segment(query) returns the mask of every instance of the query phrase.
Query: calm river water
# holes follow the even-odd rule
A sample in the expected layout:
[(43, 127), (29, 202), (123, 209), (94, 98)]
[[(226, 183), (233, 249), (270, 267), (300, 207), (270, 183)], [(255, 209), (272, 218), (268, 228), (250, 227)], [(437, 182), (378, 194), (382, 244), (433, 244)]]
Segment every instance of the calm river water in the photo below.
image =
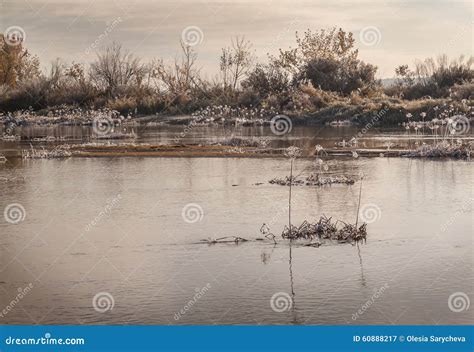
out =
[[(468, 324), (474, 322), (472, 309), (457, 311), (450, 296), (463, 294), (473, 300), (473, 163), (466, 161), (444, 160), (414, 160), (381, 157), (329, 160), (330, 173), (354, 176), (364, 173), (361, 212), (369, 222), (367, 243), (356, 246), (348, 244), (327, 244), (317, 248), (305, 247), (298, 243), (258, 241), (209, 245), (197, 243), (208, 237), (240, 236), (252, 240), (262, 236), (258, 230), (265, 222), (276, 235), (288, 221), (288, 188), (267, 183), (271, 178), (287, 176), (289, 167), (286, 159), (206, 158), (73, 158), (65, 160), (12, 160), (0, 165), (0, 208), (2, 212), (13, 203), (24, 208), (24, 220), (16, 224), (7, 221), (7, 214), (0, 219), (0, 308), (7, 307), (0, 317), (1, 324), (362, 324)], [(355, 222), (359, 187), (358, 183), (352, 186), (293, 187), (292, 221), (296, 224), (325, 215), (348, 222)], [(313, 168), (311, 159), (296, 160), (296, 172)], [(9, 144), (5, 149), (19, 148)]]

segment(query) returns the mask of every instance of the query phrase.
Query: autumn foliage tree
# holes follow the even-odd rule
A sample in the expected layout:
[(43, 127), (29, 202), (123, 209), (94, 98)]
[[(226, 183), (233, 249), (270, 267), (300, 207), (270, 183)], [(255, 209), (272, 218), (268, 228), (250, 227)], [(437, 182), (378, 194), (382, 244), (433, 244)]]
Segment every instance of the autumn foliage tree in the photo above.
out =
[(366, 63), (360, 59), (353, 34), (336, 28), (296, 33), (296, 46), (281, 50), (275, 55), (268, 54), (268, 61), (257, 63), (251, 43), (243, 37), (234, 37), (229, 45), (223, 48), (219, 60), (218, 74), (211, 80), (202, 76), (199, 66), (198, 49), (181, 42), (181, 49), (174, 59), (168, 60), (158, 57), (149, 63), (143, 63), (135, 54), (115, 42), (98, 49), (96, 59), (90, 63), (65, 62), (58, 60), (41, 65), (45, 70), (41, 72), (38, 58), (26, 50), (21, 39), (0, 36), (0, 112), (33, 108), (37, 110), (62, 105), (71, 105), (95, 108), (107, 107), (124, 113), (153, 114), (158, 112), (173, 113), (189, 113), (210, 105), (218, 105), (272, 108), (281, 111), (314, 112), (348, 102), (352, 105), (358, 105), (372, 98), (385, 98), (389, 96), (407, 100), (431, 97), (457, 97), (470, 100), (474, 83), (473, 58), (469, 57), (448, 61), (447, 56), (419, 61), (412, 69), (406, 65), (397, 67), (397, 79), (394, 85), (383, 90), (375, 78), (376, 66)]
[(36, 56), (32, 56), (23, 46), (21, 39), (13, 42), (11, 39), (7, 40), (0, 32), (0, 85), (4, 85), (10, 88), (14, 88), (18, 86), (18, 84), (26, 80), (40, 75), (39, 60)]
[(272, 60), (280, 67), (288, 71), (291, 76), (294, 85), (311, 82), (313, 86), (318, 87), (323, 90), (332, 91), (349, 95), (352, 91), (376, 84), (375, 75), (377, 67), (363, 62), (358, 57), (358, 51), (355, 47), (355, 41), (352, 32), (346, 32), (340, 29), (333, 28), (329, 30), (323, 29), (315, 32), (308, 30), (301, 36), (296, 32), (296, 39), (297, 47), (286, 50), (280, 50), (279, 55)]

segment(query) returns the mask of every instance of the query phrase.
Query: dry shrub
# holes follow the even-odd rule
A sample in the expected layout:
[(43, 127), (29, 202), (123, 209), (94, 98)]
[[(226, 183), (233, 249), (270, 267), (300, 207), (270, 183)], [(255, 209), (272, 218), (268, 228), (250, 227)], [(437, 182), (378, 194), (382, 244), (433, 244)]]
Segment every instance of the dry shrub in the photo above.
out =
[(259, 94), (253, 90), (248, 90), (240, 93), (238, 97), (238, 104), (246, 107), (257, 106), (260, 104), (261, 99)]
[(262, 103), (262, 107), (266, 109), (274, 109), (279, 110), (281, 107), (281, 96), (280, 96), (277, 94), (270, 94)]
[(361, 105), (364, 101), (364, 99), (356, 92), (352, 92), (350, 95), (350, 104), (353, 105)]
[(119, 97), (121, 98), (110, 99), (108, 100), (106, 105), (109, 109), (116, 110), (123, 114), (126, 114), (130, 112), (133, 112), (137, 107), (138, 106), (136, 101), (135, 98), (129, 97)]
[(468, 82), (470, 83), (457, 84), (450, 88), (450, 93), (451, 98), (460, 100), (464, 99), (468, 99), (470, 100), (474, 99), (474, 82)]

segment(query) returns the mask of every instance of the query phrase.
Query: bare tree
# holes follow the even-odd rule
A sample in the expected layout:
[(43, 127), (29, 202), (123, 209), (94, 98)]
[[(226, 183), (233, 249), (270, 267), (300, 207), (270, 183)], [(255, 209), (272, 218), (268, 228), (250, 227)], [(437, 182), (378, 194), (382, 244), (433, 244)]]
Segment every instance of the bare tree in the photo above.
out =
[(139, 59), (134, 57), (129, 51), (123, 49), (121, 45), (113, 42), (110, 46), (106, 47), (105, 51), (98, 53), (97, 60), (91, 64), (91, 76), (98, 86), (103, 87), (108, 95), (114, 95), (118, 86), (129, 86), (136, 85), (140, 86), (145, 75), (146, 71), (145, 66), (141, 64)]
[(220, 60), (220, 68), (225, 89), (230, 88), (235, 91), (240, 80), (247, 75), (251, 68), (254, 61), (254, 56), (251, 51), (252, 46), (250, 42), (246, 41), (244, 37), (234, 37), (231, 42), (231, 47), (223, 48)]
[(441, 88), (446, 87), (450, 87), (456, 84), (460, 84), (471, 81), (474, 77), (474, 72), (472, 68), (474, 63), (474, 59), (472, 56), (467, 58), (461, 55), (458, 59), (449, 60), (447, 55), (445, 54), (437, 57), (436, 59), (432, 58), (428, 58), (423, 61), (418, 61), (415, 66), (416, 80), (418, 82), (425, 86), (433, 83)]
[(168, 105), (173, 103), (177, 99), (187, 99), (189, 96), (193, 88), (199, 80), (199, 71), (196, 67), (197, 54), (192, 47), (181, 42), (181, 57), (176, 57), (173, 63), (168, 65), (161, 59), (154, 59), (150, 68), (150, 76), (149, 81), (154, 83), (155, 88), (159, 91), (165, 91), (169, 97)]

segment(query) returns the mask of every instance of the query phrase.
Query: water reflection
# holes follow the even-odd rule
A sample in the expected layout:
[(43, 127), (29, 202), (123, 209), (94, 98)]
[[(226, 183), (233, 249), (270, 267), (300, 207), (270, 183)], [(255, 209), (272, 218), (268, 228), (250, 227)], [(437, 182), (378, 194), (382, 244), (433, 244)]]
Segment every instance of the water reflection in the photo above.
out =
[(361, 275), (361, 286), (366, 286), (366, 283), (364, 275), (364, 270), (363, 265), (362, 256), (359, 244), (359, 242), (356, 242), (357, 249), (359, 260)]
[[(347, 142), (360, 132), (360, 128), (355, 126), (334, 127), (318, 126), (293, 126), (291, 134), (283, 136), (275, 136), (268, 126), (241, 126), (233, 127), (216, 125), (206, 126), (197, 126), (188, 130), (182, 135), (187, 126), (176, 125), (144, 126), (124, 126), (120, 128), (125, 134), (136, 132), (137, 138), (128, 142), (160, 144), (177, 144), (175, 139), (178, 135), (180, 143), (187, 144), (220, 143), (229, 138), (235, 137), (244, 138), (255, 138), (266, 137), (270, 142), (270, 147), (283, 148), (294, 145), (306, 150), (311, 150), (318, 144), (325, 148), (331, 148), (342, 143)], [(30, 143), (34, 145), (52, 145), (64, 143), (75, 143), (94, 142), (92, 128), (87, 126), (26, 126), (16, 128), (15, 133), (20, 135), (22, 139), (20, 143), (0, 141), (0, 150), (11, 150), (29, 147)], [(358, 138), (358, 148), (378, 148), (382, 149), (413, 146), (414, 136), (408, 135), (402, 126), (388, 128), (372, 128)], [(48, 136), (61, 137), (65, 138), (61, 142), (53, 143), (43, 143), (35, 142), (33, 138), (43, 138)], [(415, 137), (422, 140), (428, 144), (435, 142), (433, 136), (427, 135)], [(124, 141), (111, 140), (106, 143), (123, 143)], [(472, 138), (472, 134), (466, 134), (463, 138)], [(5, 131), (0, 131), (0, 135)]]
[[(21, 305), (31, 317), (46, 324), (62, 324), (71, 322), (129, 324), (253, 324), (257, 321), (266, 324), (343, 324), (348, 316), (351, 324), (389, 324), (397, 318), (399, 324), (432, 324), (432, 318), (445, 324), (472, 324), (472, 315), (451, 313), (446, 300), (454, 290), (472, 294), (472, 285), (468, 278), (473, 275), (472, 248), (472, 212), (459, 210), (472, 195), (469, 187), (472, 183), (472, 163), (463, 161), (390, 159), (382, 158), (340, 159), (330, 168), (357, 177), (360, 171), (365, 173), (361, 204), (374, 203), (381, 209), (381, 217), (368, 225), (368, 242), (363, 245), (336, 244), (312, 248), (295, 245), (274, 245), (270, 240), (211, 246), (196, 244), (202, 239), (235, 235), (254, 240), (263, 222), (271, 225), (271, 232), (280, 233), (287, 223), (288, 188), (269, 184), (269, 179), (288, 175), (288, 162), (280, 159), (198, 158), (72, 158), (68, 160), (12, 160), (0, 167), (0, 180), (22, 176), (21, 182), (0, 182), (0, 212), (10, 203), (20, 203), (26, 208), (26, 220), (16, 226), (0, 220), (0, 246), (1, 304), (5, 305), (16, 296), (18, 287), (26, 287), (31, 281), (36, 286)], [(293, 187), (292, 219), (295, 224), (324, 215), (352, 222), (357, 215), (359, 186), (334, 185), (329, 187)], [(117, 301), (114, 310), (103, 316), (92, 309), (91, 301), (95, 294), (104, 291), (112, 293)], [(208, 282), (213, 286), (183, 319), (174, 322), (173, 316), (195, 293), (194, 289)], [(349, 318), (378, 289), (389, 281), (390, 286), (377, 306), (367, 310), (355, 323)], [(284, 313), (276, 313), (269, 307), (269, 297), (280, 291), (288, 292), (293, 300), (293, 309)], [(203, 220), (188, 224), (182, 217), (182, 209), (188, 203), (198, 203), (204, 210)], [(30, 324), (35, 322), (22, 310), (14, 308), (5, 319), (6, 323)], [(88, 231), (83, 231), (118, 193), (122, 196), (120, 202)], [(313, 160), (297, 160), (297, 172), (314, 167)], [(449, 262), (449, 275), (440, 276), (446, 269)]]
[(288, 260), (289, 266), (289, 270), (290, 282), (291, 292), (292, 304), (291, 308), (292, 316), (292, 323), (295, 324), (300, 324), (299, 320), (298, 322), (297, 311), (296, 294), (294, 288), (293, 268), (292, 263), (292, 240), (290, 240), (289, 247), (289, 262)]
[(269, 252), (264, 251), (266, 250), (262, 250), (261, 255), (261, 257), (262, 263), (266, 265), (270, 263), (271, 258), (276, 246), (277, 246), (276, 242), (275, 242), (272, 247), (271, 251)]

